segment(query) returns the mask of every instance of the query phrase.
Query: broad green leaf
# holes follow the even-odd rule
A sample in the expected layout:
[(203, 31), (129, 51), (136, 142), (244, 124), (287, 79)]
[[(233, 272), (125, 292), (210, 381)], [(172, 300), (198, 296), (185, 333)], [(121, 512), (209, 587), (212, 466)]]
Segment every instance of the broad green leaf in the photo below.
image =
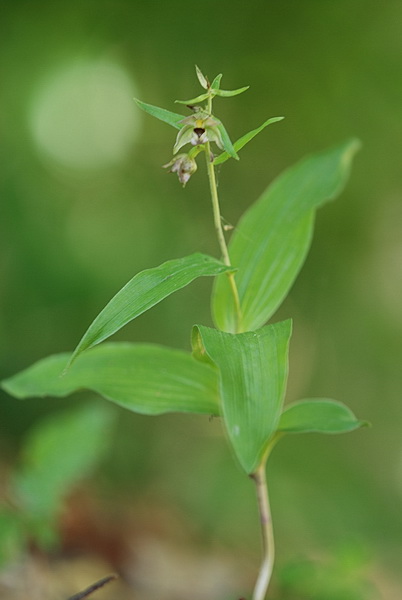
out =
[(218, 96), (225, 97), (230, 97), (238, 95), (249, 89), (250, 86), (244, 86), (244, 87), (236, 89), (237, 90), (226, 90), (216, 89), (214, 93)]
[(217, 127), (219, 130), (221, 134), (224, 150), (228, 153), (230, 157), (237, 159), (235, 160), (240, 160), (235, 150), (228, 134), (222, 122), (214, 116), (213, 115), (213, 119), (217, 122)]
[[(354, 139), (341, 145), (303, 160), (279, 176), (267, 189), (260, 198), (245, 214), (236, 228), (229, 244), (229, 252), (232, 262), (238, 269), (236, 276), (242, 314), (241, 331), (253, 330), (263, 325), (274, 313), (286, 296), (304, 261), (311, 241), (315, 209), (325, 202), (333, 199), (341, 192), (348, 178), (352, 159), (360, 144)], [(236, 313), (230, 288), (221, 276), (216, 282), (213, 294), (213, 311), (215, 322), (220, 329), (235, 333), (237, 324)]]
[(135, 98), (134, 100), (139, 108), (145, 112), (158, 119), (176, 128), (177, 129), (181, 129), (183, 125), (180, 123), (185, 117), (185, 116), (174, 113), (165, 109), (154, 106), (143, 102)]
[(306, 433), (313, 432), (331, 434), (337, 434), (351, 431), (369, 424), (365, 421), (358, 420), (350, 409), (342, 403), (328, 399), (307, 399), (292, 404), (287, 407), (281, 416), (278, 428), (278, 431), (284, 433)]
[(211, 89), (215, 90), (219, 90), (220, 88), (220, 83), (222, 78), (222, 74), (218, 74), (214, 79), (212, 82), (211, 87)]
[(260, 463), (269, 440), (277, 428), (282, 408), (286, 385), (288, 369), (288, 348), (291, 331), (291, 320), (264, 327), (258, 331), (234, 335), (202, 326), (195, 326), (193, 330), (193, 346), (195, 356), (202, 361), (211, 361), (218, 367), (220, 392), (222, 411), (227, 432), (235, 453), (241, 465), (248, 474), (253, 473)]
[(175, 100), (175, 104), (176, 103), (187, 105), (195, 104), (201, 102), (205, 100), (209, 97), (210, 93), (208, 92), (200, 95), (194, 98), (193, 98), (186, 100)]
[(208, 81), (197, 65), (195, 65), (195, 66), (197, 77), (201, 86), (205, 89), (208, 89)]
[[(249, 132), (237, 140), (233, 145), (235, 150), (238, 151), (240, 150), (259, 133), (266, 127), (271, 124), (280, 121), (284, 119), (284, 117), (273, 117), (264, 122), (261, 126)], [(214, 165), (218, 165), (223, 163), (227, 161), (231, 156), (226, 152), (224, 152), (218, 156), (214, 160)]]
[(44, 519), (49, 520), (59, 510), (62, 499), (80, 480), (91, 472), (108, 449), (114, 419), (114, 415), (110, 408), (99, 403), (95, 405), (83, 405), (49, 416), (42, 420), (29, 432), (25, 440), (22, 452), (22, 463), (11, 483), (11, 493), (18, 506), (28, 513), (30, 520)]
[(202, 276), (214, 276), (232, 269), (212, 257), (199, 253), (195, 253), (187, 257), (168, 261), (157, 267), (143, 271), (133, 277), (110, 301), (91, 324), (76, 348), (71, 358), (71, 363), (83, 351), (101, 342), (116, 332), (129, 322), (137, 317), (174, 292), (186, 286), (195, 279)]
[(69, 369), (64, 372), (70, 356), (68, 353), (51, 356), (36, 363), (27, 369), (3, 382), (2, 387), (10, 394), (20, 399), (47, 396), (63, 397), (84, 389), (92, 391), (117, 404), (134, 412), (151, 415), (173, 412), (188, 412), (212, 414), (219, 414), (216, 370), (200, 363), (187, 353), (180, 351), (153, 345), (118, 343), (105, 343), (79, 356)]

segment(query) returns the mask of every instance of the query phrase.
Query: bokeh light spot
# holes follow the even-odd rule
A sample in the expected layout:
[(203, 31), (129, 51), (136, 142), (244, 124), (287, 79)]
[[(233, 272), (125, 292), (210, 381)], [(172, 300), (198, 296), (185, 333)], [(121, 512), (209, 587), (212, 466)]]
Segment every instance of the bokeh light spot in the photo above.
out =
[(122, 67), (111, 61), (85, 61), (81, 60), (60, 71), (40, 88), (32, 102), (30, 114), (30, 124), (33, 137), (40, 151), (50, 158), (65, 167), (76, 169), (94, 169), (116, 164), (124, 158), (137, 137), (139, 129), (139, 120), (135, 111), (133, 98), (136, 94), (132, 80)]

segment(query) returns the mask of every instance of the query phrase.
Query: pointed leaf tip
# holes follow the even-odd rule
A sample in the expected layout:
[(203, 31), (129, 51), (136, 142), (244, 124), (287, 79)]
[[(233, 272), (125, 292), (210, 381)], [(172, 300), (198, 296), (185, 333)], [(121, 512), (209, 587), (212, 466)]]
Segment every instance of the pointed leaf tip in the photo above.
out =
[(218, 74), (214, 79), (211, 85), (211, 88), (214, 90), (219, 90), (220, 86), (220, 83), (222, 78), (222, 74)]
[(279, 423), (278, 431), (284, 433), (313, 433), (336, 434), (349, 432), (362, 427), (369, 426), (368, 422), (357, 419), (353, 413), (347, 406), (340, 402), (328, 399), (306, 399), (292, 404), (285, 408)]
[[(236, 152), (240, 150), (253, 139), (256, 135), (262, 131), (269, 125), (280, 121), (284, 119), (284, 117), (275, 117), (271, 118), (266, 121), (259, 127), (249, 132), (237, 140), (233, 145)], [(218, 156), (214, 160), (214, 166), (221, 164), (227, 161), (231, 157), (228, 152), (224, 152)]]
[(174, 292), (186, 286), (195, 279), (202, 276), (213, 276), (233, 270), (216, 259), (201, 253), (195, 253), (183, 258), (170, 260), (157, 267), (145, 270), (134, 276), (110, 301), (91, 324), (79, 343), (70, 360), (69, 367), (81, 352), (101, 342), (115, 333), (125, 325), (155, 305)]
[(195, 66), (197, 77), (201, 86), (205, 89), (208, 89), (209, 85), (208, 79), (207, 78), (201, 71), (197, 65), (195, 65)]
[(216, 95), (222, 97), (230, 97), (238, 95), (244, 92), (249, 89), (250, 86), (244, 86), (244, 87), (233, 90), (226, 90), (216, 89), (215, 92)]
[[(314, 223), (315, 210), (325, 203), (336, 198), (342, 191), (349, 177), (353, 156), (361, 145), (357, 140), (352, 139), (327, 150), (307, 157), (284, 172), (270, 184), (257, 202), (249, 208), (237, 226), (229, 245), (229, 253), (234, 263), (239, 268), (236, 278), (242, 313), (242, 327), (246, 330), (254, 330), (262, 326), (274, 313), (286, 296), (304, 262), (311, 242)], [(235, 331), (237, 318), (230, 288), (223, 277), (216, 281), (213, 297), (214, 320), (218, 327), (226, 331)]]
[(222, 409), (226, 429), (235, 453), (241, 465), (247, 473), (253, 473), (262, 459), (267, 443), (278, 426), (286, 386), (288, 367), (288, 349), (291, 332), (291, 320), (267, 326), (257, 331), (235, 334), (228, 333), (202, 326), (195, 326), (193, 332), (193, 353), (196, 358), (207, 364), (214, 363), (219, 372)]
[(141, 414), (155, 415), (170, 412), (188, 412), (218, 415), (219, 411), (218, 384), (216, 370), (195, 360), (189, 353), (156, 345), (106, 342), (80, 355), (64, 377), (60, 377), (69, 358), (68, 354), (54, 355), (43, 359), (3, 382), (3, 388), (10, 394), (19, 399), (48, 396), (63, 397), (84, 389), (89, 390), (122, 407)]
[(150, 104), (143, 102), (138, 99), (134, 98), (134, 100), (139, 108), (150, 115), (172, 126), (177, 129), (181, 129), (183, 125), (182, 125), (181, 121), (185, 118), (184, 116)]
[(209, 97), (209, 92), (200, 95), (196, 97), (185, 100), (175, 100), (175, 103), (177, 103), (185, 105), (190, 105), (195, 104), (201, 102), (205, 100)]

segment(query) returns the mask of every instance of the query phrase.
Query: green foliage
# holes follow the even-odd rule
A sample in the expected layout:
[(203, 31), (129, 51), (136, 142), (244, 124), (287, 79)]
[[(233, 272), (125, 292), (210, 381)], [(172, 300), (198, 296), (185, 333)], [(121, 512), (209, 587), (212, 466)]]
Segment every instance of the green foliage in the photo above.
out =
[[(314, 221), (314, 210), (326, 201), (334, 199), (343, 189), (349, 174), (352, 159), (360, 145), (356, 140), (351, 140), (325, 152), (309, 157), (288, 170), (274, 181), (251, 208), (245, 214), (236, 228), (228, 248), (233, 263), (239, 269), (236, 278), (242, 316), (241, 331), (247, 331), (261, 327), (274, 313), (286, 296), (304, 262), (311, 240)], [(229, 284), (226, 278), (217, 278), (213, 297), (213, 308), (215, 323), (221, 329), (231, 332), (236, 331), (237, 323), (236, 309)]]
[(139, 108), (140, 108), (145, 112), (166, 123), (176, 128), (177, 129), (181, 129), (182, 125), (181, 122), (184, 117), (181, 115), (143, 102), (135, 98), (134, 100)]
[(66, 366), (70, 357), (68, 353), (51, 356), (38, 362), (10, 379), (3, 382), (3, 388), (11, 394), (20, 399), (38, 396), (48, 396), (63, 397), (83, 389), (90, 390), (125, 408), (139, 413), (151, 415), (178, 411), (219, 415), (219, 406), (216, 370), (197, 361), (188, 353), (154, 345), (119, 343), (106, 343), (84, 353), (77, 358), (67, 371)]
[(22, 449), (20, 463), (10, 478), (7, 496), (10, 506), (0, 507), (0, 534), (2, 541), (2, 552), (0, 560), (8, 560), (32, 538), (39, 544), (45, 547), (55, 544), (57, 537), (55, 524), (64, 499), (71, 489), (92, 472), (99, 461), (108, 450), (114, 418), (110, 408), (104, 405), (97, 404), (80, 406), (48, 417), (37, 425), (29, 432)]
[(210, 95), (209, 93), (205, 93), (193, 98), (185, 100), (175, 100), (175, 104), (176, 103), (187, 105), (190, 105), (199, 103), (207, 99)]
[[(287, 294), (304, 261), (311, 240), (315, 209), (341, 192), (348, 177), (352, 159), (359, 146), (357, 140), (350, 140), (329, 150), (305, 159), (277, 178), (242, 218), (228, 246), (233, 267), (202, 254), (194, 254), (139, 273), (119, 291), (92, 323), (68, 361), (68, 354), (50, 357), (4, 382), (2, 387), (20, 399), (35, 395), (64, 396), (83, 388), (95, 391), (110, 400), (131, 410), (146, 414), (156, 414), (175, 411), (221, 414), (236, 456), (247, 473), (252, 473), (257, 467), (276, 432), (304, 432), (339, 433), (363, 426), (345, 406), (331, 401), (306, 401), (292, 405), (281, 415), (286, 384), (290, 320), (259, 329), (272, 315)], [(109, 344), (82, 355), (84, 351), (101, 342), (173, 292), (184, 287), (197, 277), (218, 275), (213, 294), (213, 309), (217, 330), (197, 325), (193, 333), (194, 356), (211, 362), (208, 366), (195, 361), (190, 355), (156, 346)], [(140, 108), (179, 129), (181, 116), (138, 101)], [(240, 302), (240, 323), (227, 274), (235, 270)], [(238, 150), (271, 123), (278, 121), (278, 117), (269, 120), (236, 142)], [(214, 163), (224, 162), (235, 150), (221, 154)], [(218, 90), (220, 78), (212, 82)], [(70, 368), (60, 377), (67, 364)], [(225, 144), (231, 146), (228, 135)], [(222, 136), (227, 135), (222, 125)]]
[(218, 128), (220, 132), (222, 139), (224, 149), (227, 154), (232, 158), (239, 160), (238, 154), (237, 153), (225, 128), (223, 124), (220, 120), (215, 117), (214, 117), (218, 124)]
[[(284, 117), (274, 117), (267, 120), (259, 127), (249, 132), (237, 140), (233, 145), (235, 151), (241, 150), (245, 145), (249, 142), (259, 133), (269, 125), (279, 121), (283, 120)], [(225, 162), (231, 157), (227, 152), (223, 152), (218, 156), (214, 160), (214, 165), (216, 166)]]
[(194, 355), (204, 361), (206, 356), (219, 367), (219, 382), (223, 416), (229, 438), (239, 462), (247, 473), (252, 474), (261, 462), (268, 442), (275, 431), (279, 422), (286, 385), (288, 370), (288, 348), (291, 332), (290, 320), (267, 326), (259, 331), (243, 333), (236, 335), (197, 325), (193, 332)]
[[(285, 298), (303, 264), (311, 241), (316, 209), (339, 194), (346, 183), (359, 142), (353, 139), (301, 161), (276, 179), (248, 210), (235, 230), (228, 249), (222, 226), (214, 168), (231, 157), (238, 159), (237, 152), (269, 125), (282, 119), (275, 116), (243, 136), (233, 146), (224, 124), (212, 114), (212, 101), (215, 96), (230, 97), (243, 92), (247, 87), (227, 92), (220, 89), (221, 75), (216, 76), (211, 85), (197, 66), (197, 77), (205, 93), (180, 103), (191, 104), (206, 101), (205, 108), (194, 107), (194, 114), (188, 118), (137, 100), (137, 107), (179, 130), (173, 154), (190, 142), (194, 147), (187, 153), (178, 155), (168, 164), (184, 184), (197, 169), (195, 159), (200, 152), (205, 152), (215, 223), (222, 261), (202, 254), (194, 254), (139, 273), (124, 286), (94, 320), (71, 356), (65, 354), (49, 357), (2, 383), (5, 390), (19, 398), (41, 395), (65, 396), (81, 389), (92, 390), (109, 400), (132, 411), (152, 415), (175, 411), (220, 415), (237, 459), (247, 474), (251, 475), (257, 486), (265, 552), (269, 550), (273, 541), (268, 499), (265, 490), (265, 462), (276, 441), (286, 433), (316, 432), (333, 434), (351, 431), (366, 424), (341, 403), (326, 399), (304, 400), (283, 409), (288, 369), (288, 352), (291, 330), (290, 320), (264, 326)], [(12, 481), (12, 493), (33, 521), (52, 517), (69, 487), (88, 471), (97, 458), (109, 420), (108, 413), (98, 413), (91, 407), (60, 422), (50, 423), (28, 441), (23, 466)], [(107, 344), (91, 349), (153, 306), (198, 277), (217, 276), (212, 298), (213, 316), (217, 329), (196, 325), (192, 334), (193, 355), (161, 347), (138, 344)], [(272, 558), (267, 556), (255, 591), (254, 600), (263, 600), (272, 570)], [(225, 151), (214, 159), (210, 146), (212, 141)], [(18, 538), (11, 521), (9, 539)]]
[(216, 89), (215, 92), (217, 96), (226, 97), (230, 97), (238, 95), (249, 89), (249, 86), (245, 86), (234, 90), (226, 90)]
[(208, 256), (200, 253), (196, 253), (187, 257), (168, 261), (157, 267), (143, 271), (133, 277), (111, 300), (96, 318), (90, 326), (79, 343), (71, 358), (71, 362), (77, 358), (81, 352), (99, 343), (114, 334), (125, 325), (149, 309), (174, 292), (184, 287), (198, 277), (205, 276), (211, 276), (232, 270), (231, 268)]
[(366, 421), (361, 421), (357, 419), (349, 408), (340, 402), (328, 399), (306, 399), (287, 406), (281, 417), (278, 428), (278, 432), (289, 433), (307, 433), (314, 432), (318, 433), (335, 434), (349, 432), (361, 427), (369, 425)]
[(367, 552), (359, 544), (349, 544), (339, 547), (331, 557), (320, 561), (296, 560), (289, 563), (282, 568), (279, 573), (279, 581), (281, 593), (280, 598), (282, 600), (328, 600), (378, 600), (378, 594), (368, 580), (367, 573), (369, 568)]
[(27, 437), (24, 446), (21, 466), (12, 483), (12, 492), (18, 503), (37, 515), (50, 514), (56, 511), (62, 498), (70, 488), (91, 471), (93, 467), (106, 450), (108, 435), (112, 422), (113, 415), (107, 407), (100, 405), (85, 405), (62, 415), (58, 414), (40, 423)]
[(213, 80), (211, 86), (212, 89), (215, 90), (220, 88), (220, 83), (223, 75), (222, 74), (218, 74)]

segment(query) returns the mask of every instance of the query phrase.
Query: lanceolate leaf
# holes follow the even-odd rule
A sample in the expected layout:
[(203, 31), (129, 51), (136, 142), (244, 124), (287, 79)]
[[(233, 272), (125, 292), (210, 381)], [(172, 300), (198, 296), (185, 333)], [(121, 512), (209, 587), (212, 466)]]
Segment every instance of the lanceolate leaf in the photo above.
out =
[(187, 105), (195, 104), (201, 102), (205, 100), (210, 96), (209, 92), (200, 95), (196, 97), (186, 100), (175, 100), (175, 104), (176, 103)]
[(114, 296), (89, 327), (71, 357), (71, 363), (83, 351), (101, 342), (116, 332), (129, 322), (174, 292), (186, 286), (195, 279), (202, 276), (213, 276), (231, 270), (227, 266), (213, 258), (200, 253), (196, 253), (187, 257), (168, 261), (157, 267), (143, 271), (136, 275)]
[(306, 433), (313, 432), (331, 434), (337, 434), (351, 431), (369, 424), (365, 421), (358, 420), (350, 409), (345, 405), (339, 402), (328, 399), (309, 399), (297, 402), (290, 405), (284, 410), (279, 422), (278, 431), (285, 433)]
[(197, 65), (195, 65), (197, 77), (201, 86), (205, 89), (208, 89), (208, 81)]
[(250, 86), (244, 86), (244, 87), (233, 90), (226, 90), (216, 89), (215, 92), (217, 96), (226, 97), (230, 97), (238, 95), (249, 89)]
[(288, 346), (291, 333), (290, 320), (267, 326), (260, 330), (236, 335), (201, 326), (195, 326), (193, 332), (193, 347), (195, 356), (202, 361), (211, 361), (219, 368), (220, 382), (220, 393), (223, 415), (227, 432), (239, 462), (247, 473), (253, 473), (261, 461), (268, 442), (278, 425), (286, 386), (288, 367)]
[(220, 86), (220, 83), (222, 78), (222, 74), (218, 74), (214, 79), (212, 82), (211, 87), (211, 88), (215, 90), (219, 90)]
[[(327, 201), (335, 198), (342, 190), (348, 177), (352, 159), (360, 145), (355, 139), (341, 145), (303, 160), (277, 178), (268, 188), (261, 197), (245, 214), (236, 228), (229, 245), (231, 259), (238, 269), (236, 277), (243, 319), (240, 331), (253, 330), (263, 325), (274, 313), (289, 291), (305, 259), (311, 240), (315, 209)], [(237, 321), (231, 291), (224, 278), (218, 278), (213, 295), (213, 313), (217, 326), (226, 331), (235, 332)]]
[(106, 343), (79, 356), (72, 366), (65, 372), (70, 355), (66, 353), (51, 356), (38, 362), (20, 373), (3, 382), (2, 387), (10, 394), (20, 399), (42, 396), (64, 397), (82, 389), (90, 390), (119, 405), (132, 411), (144, 414), (153, 415), (169, 412), (188, 412), (214, 414), (219, 414), (218, 389), (218, 379), (216, 369), (195, 360), (189, 353), (153, 345), (118, 343)]
[[(261, 126), (249, 132), (237, 140), (233, 145), (235, 150), (238, 151), (240, 150), (259, 133), (266, 127), (271, 124), (279, 121), (284, 119), (284, 117), (273, 117), (264, 122)], [(214, 160), (214, 165), (218, 165), (223, 163), (227, 161), (231, 156), (226, 152), (224, 152), (218, 156)]]
[(213, 119), (219, 124), (217, 126), (221, 134), (224, 150), (228, 153), (230, 157), (234, 158), (239, 161), (239, 158), (235, 150), (228, 134), (222, 122), (214, 116), (213, 115)]
[(139, 108), (145, 112), (158, 119), (176, 128), (176, 129), (180, 129), (184, 126), (180, 123), (185, 117), (185, 116), (169, 111), (165, 109), (154, 106), (143, 102), (135, 98), (134, 100)]

